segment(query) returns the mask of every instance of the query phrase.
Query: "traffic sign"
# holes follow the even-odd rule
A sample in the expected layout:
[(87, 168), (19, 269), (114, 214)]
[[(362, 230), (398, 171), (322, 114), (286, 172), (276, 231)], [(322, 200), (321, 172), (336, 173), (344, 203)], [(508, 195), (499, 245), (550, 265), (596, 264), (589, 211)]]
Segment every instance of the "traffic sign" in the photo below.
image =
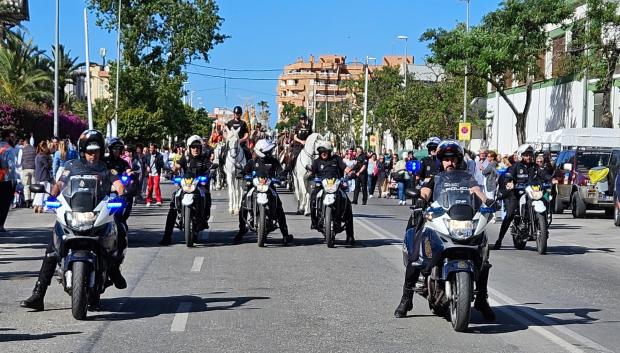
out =
[(459, 123), (458, 138), (459, 140), (463, 141), (467, 141), (471, 140), (471, 123)]
[(375, 135), (371, 135), (369, 141), (369, 145), (375, 147), (377, 144), (377, 136)]

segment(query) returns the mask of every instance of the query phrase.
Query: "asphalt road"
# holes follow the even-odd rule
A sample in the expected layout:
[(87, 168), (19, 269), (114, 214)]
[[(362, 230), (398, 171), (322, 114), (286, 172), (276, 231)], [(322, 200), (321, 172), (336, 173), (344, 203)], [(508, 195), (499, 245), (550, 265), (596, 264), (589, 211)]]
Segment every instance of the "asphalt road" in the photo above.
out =
[[(249, 234), (243, 244), (231, 245), (237, 226), (237, 217), (226, 214), (226, 192), (215, 192), (211, 228), (197, 247), (189, 248), (182, 244), (180, 231), (175, 232), (176, 243), (169, 247), (158, 247), (167, 208), (137, 206), (130, 220), (130, 247), (123, 271), (128, 281), (128, 289), (109, 288), (102, 298), (101, 312), (90, 312), (88, 321), (76, 321), (71, 317), (70, 298), (54, 280), (45, 299), (46, 311), (32, 312), (19, 307), (19, 301), (28, 296), (35, 282), (54, 215), (35, 215), (25, 209), (11, 212), (7, 224), (10, 234), (0, 236), (0, 352), (387, 352), (585, 352), (620, 351), (620, 244), (620, 231), (609, 219), (597, 218), (575, 220), (568, 214), (557, 216), (550, 230), (548, 256), (539, 256), (531, 245), (524, 251), (515, 250), (507, 238), (505, 249), (491, 252), (490, 300), (498, 316), (496, 323), (488, 323), (474, 310), (469, 333), (456, 333), (445, 319), (432, 315), (424, 299), (416, 295), (413, 310), (407, 319), (395, 319), (392, 315), (400, 297), (404, 272), (400, 242), (409, 210), (394, 200), (371, 199), (367, 206), (355, 206), (355, 230), (358, 246), (344, 246), (344, 234), (339, 234), (336, 249), (327, 249), (319, 233), (309, 229), (309, 218), (294, 215), (293, 195), (282, 194), (291, 232), (296, 236), (297, 246), (282, 248), (280, 232), (273, 233), (267, 248), (258, 248), (254, 234)], [(498, 223), (490, 227), (491, 242), (497, 237)], [(167, 185), (164, 193), (169, 194), (172, 187)]]

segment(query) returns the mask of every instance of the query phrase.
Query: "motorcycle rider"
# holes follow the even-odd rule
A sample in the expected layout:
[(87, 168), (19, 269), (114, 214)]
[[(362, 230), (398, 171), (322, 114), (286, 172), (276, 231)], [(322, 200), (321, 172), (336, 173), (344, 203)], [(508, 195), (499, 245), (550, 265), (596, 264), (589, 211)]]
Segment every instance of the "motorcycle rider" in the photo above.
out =
[[(341, 178), (345, 175), (349, 175), (352, 171), (340, 156), (331, 154), (333, 149), (331, 142), (327, 141), (319, 141), (316, 149), (320, 157), (315, 159), (310, 170), (312, 176), (323, 179), (326, 178)], [(346, 242), (355, 245), (353, 222), (352, 206), (345, 193), (346, 198), (344, 215), (346, 226)], [(320, 188), (316, 187), (312, 190), (310, 199), (311, 213), (311, 229), (317, 229), (319, 220), (316, 199)]]
[(537, 178), (538, 173), (536, 165), (533, 159), (534, 149), (529, 145), (521, 154), (521, 161), (517, 162), (510, 167), (499, 185), (499, 198), (503, 199), (506, 214), (502, 222), (498, 238), (494, 245), (493, 250), (497, 250), (501, 249), (502, 241), (512, 222), (518, 212), (519, 202), (520, 197), (524, 194), (524, 190), (518, 190), (514, 187), (519, 184), (526, 184)]
[(304, 148), (307, 138), (313, 133), (312, 128), (308, 123), (308, 118), (305, 112), (302, 112), (299, 118), (299, 123), (295, 128), (293, 134), (293, 139), (291, 153), (291, 162), (288, 170), (293, 170), (298, 156), (302, 149)]
[[(124, 187), (115, 170), (107, 168), (106, 163), (100, 159), (104, 149), (105, 144), (103, 135), (97, 130), (85, 130), (79, 138), (78, 143), (80, 158), (68, 161), (58, 181), (53, 187), (50, 194), (54, 197), (58, 196), (73, 175), (96, 175), (99, 179), (99, 184), (103, 192), (98, 194), (102, 197), (107, 196), (113, 188), (121, 196), (124, 191)], [(38, 311), (44, 310), (44, 297), (60, 260), (54, 248), (53, 234), (46, 248), (42, 265), (32, 295), (20, 303), (20, 306)], [(123, 289), (128, 286), (120, 271), (123, 255), (111, 261), (108, 276), (117, 289)], [(121, 244), (119, 240), (119, 255), (125, 250), (120, 248)]]
[[(282, 171), (282, 167), (278, 159), (273, 156), (273, 152), (276, 146), (272, 141), (265, 139), (261, 139), (255, 144), (254, 151), (256, 158), (252, 159), (245, 165), (243, 170), (238, 174), (241, 176), (253, 174), (270, 178), (276, 178)], [(276, 208), (275, 212), (278, 219), (278, 225), (282, 234), (284, 245), (292, 244), (294, 240), (293, 235), (289, 234), (286, 218), (280, 198), (276, 192)], [(242, 206), (239, 215), (239, 230), (234, 239), (235, 244), (241, 243), (243, 237), (248, 231), (246, 221), (248, 214), (248, 206), (245, 205), (248, 190), (246, 190), (242, 198)]]
[(427, 182), (440, 172), (440, 161), (436, 158), (437, 151), (436, 153), (437, 148), (441, 141), (438, 137), (432, 137), (427, 140), (426, 145), (427, 150), (429, 154), (428, 156), (423, 158), (421, 162), (421, 166), (419, 174), (419, 180), (422, 182)]
[[(179, 160), (173, 167), (173, 172), (177, 172), (181, 175), (196, 177), (207, 175), (212, 165), (210, 157), (202, 153), (203, 141), (200, 136), (194, 135), (187, 138), (188, 153)], [(159, 244), (163, 246), (167, 246), (171, 244), (171, 239), (177, 215), (177, 210), (175, 204), (175, 197), (173, 193), (167, 218), (163, 237)], [(204, 228), (208, 230), (208, 220), (206, 217), (206, 213), (211, 207), (212, 202), (210, 192), (208, 191), (209, 185), (198, 185), (203, 188), (205, 197), (203, 211), (204, 213), (202, 217)]]
[[(463, 159), (464, 155), (463, 148), (455, 141), (447, 140), (440, 143), (437, 148), (436, 158), (441, 162), (440, 173), (448, 173), (455, 170), (464, 169)], [(406, 317), (407, 312), (413, 309), (413, 296), (415, 286), (422, 269), (421, 266), (413, 264), (412, 261), (407, 261), (402, 297), (400, 302), (394, 313), (395, 318), (402, 318)], [(476, 286), (477, 292), (474, 304), (475, 309), (481, 312), (484, 318), (489, 321), (495, 321), (495, 315), (487, 300), (487, 288), (490, 265), (486, 260), (482, 265), (479, 276), (476, 282)], [(431, 178), (428, 182), (424, 183), (420, 191), (420, 197), (416, 203), (416, 208), (420, 208), (425, 209), (432, 201), (432, 195), (435, 185), (435, 178)], [(487, 204), (493, 203), (495, 201), (487, 198), (473, 179), (470, 190), (481, 200)], [(421, 235), (422, 223), (418, 228), (407, 234), (415, 234), (414, 239)], [(414, 248), (417, 252), (419, 248), (418, 242), (414, 241)], [(414, 255), (409, 257), (414, 259), (418, 255)]]
[(245, 155), (246, 161), (252, 160), (251, 152), (247, 146), (249, 134), (249, 130), (247, 125), (245, 121), (241, 120), (241, 117), (243, 112), (241, 106), (235, 106), (233, 109), (233, 119), (229, 120), (226, 124), (227, 129), (230, 131), (234, 128), (235, 129), (239, 129), (238, 134), (240, 141), (240, 145), (243, 150)]
[[(118, 138), (111, 138), (108, 142), (108, 149), (109, 155), (103, 158), (109, 170), (114, 170), (119, 177), (124, 174), (130, 177), (133, 173), (132, 168), (122, 156), (123, 155), (125, 146), (122, 140)], [(121, 196), (125, 202), (125, 206), (122, 213), (119, 213), (114, 215), (120, 217), (120, 221), (127, 227), (126, 222), (130, 215), (133, 204), (133, 198), (128, 194)], [(119, 231), (119, 241), (126, 241), (126, 232), (123, 230)]]

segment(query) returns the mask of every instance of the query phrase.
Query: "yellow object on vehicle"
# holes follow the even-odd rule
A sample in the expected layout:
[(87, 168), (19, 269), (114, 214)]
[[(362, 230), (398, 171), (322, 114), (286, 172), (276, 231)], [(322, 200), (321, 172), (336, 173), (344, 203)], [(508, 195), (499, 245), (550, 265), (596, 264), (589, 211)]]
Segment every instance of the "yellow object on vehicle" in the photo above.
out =
[(597, 167), (590, 169), (588, 173), (590, 181), (592, 184), (596, 184), (606, 179), (609, 173), (609, 168), (605, 167)]

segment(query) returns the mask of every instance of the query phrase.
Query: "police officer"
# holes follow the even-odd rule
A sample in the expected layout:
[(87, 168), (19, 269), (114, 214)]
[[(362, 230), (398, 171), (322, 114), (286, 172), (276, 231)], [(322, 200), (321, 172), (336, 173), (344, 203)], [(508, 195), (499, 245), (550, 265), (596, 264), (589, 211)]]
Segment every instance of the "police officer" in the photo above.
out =
[(499, 198), (503, 199), (506, 214), (501, 226), (498, 238), (492, 249), (497, 250), (501, 249), (502, 241), (518, 211), (518, 205), (519, 199), (523, 194), (525, 190), (518, 190), (514, 187), (519, 184), (526, 184), (537, 178), (537, 168), (533, 158), (534, 151), (532, 147), (528, 146), (521, 154), (521, 161), (512, 165), (502, 179), (499, 186)]
[(304, 111), (300, 116), (298, 125), (294, 128), (291, 156), (291, 161), (290, 165), (289, 170), (293, 170), (298, 156), (301, 151), (304, 147), (307, 139), (313, 132), (311, 127), (308, 123), (308, 117)]
[[(179, 172), (179, 175), (195, 177), (203, 176), (209, 174), (212, 164), (211, 159), (202, 153), (203, 139), (196, 135), (187, 138), (188, 154), (182, 157), (173, 167), (173, 172)], [(171, 238), (177, 215), (177, 210), (175, 206), (175, 195), (173, 195), (166, 221), (164, 233), (162, 239), (158, 244), (166, 246), (171, 244)], [(202, 186), (205, 196), (203, 206), (202, 229), (208, 229), (208, 220), (205, 214), (210, 210), (212, 201), (208, 185)]]
[[(282, 167), (278, 159), (273, 156), (273, 152), (276, 146), (272, 141), (265, 139), (261, 139), (255, 144), (254, 151), (256, 158), (252, 159), (245, 165), (243, 170), (240, 172), (240, 176), (251, 174), (261, 177), (276, 178), (282, 171)], [(278, 225), (282, 234), (284, 245), (292, 244), (294, 240), (293, 236), (288, 233), (288, 228), (286, 218), (281, 201), (277, 193), (270, 193), (271, 196), (276, 196), (275, 203), (275, 212), (277, 217)], [(242, 198), (242, 206), (239, 215), (239, 230), (234, 239), (234, 243), (239, 244), (242, 240), (243, 236), (248, 232), (246, 220), (248, 216), (248, 209), (249, 205), (245, 205), (248, 191), (247, 189)]]
[[(121, 157), (123, 154), (125, 146), (122, 140), (118, 138), (111, 138), (108, 143), (108, 156), (103, 158), (109, 170), (113, 171), (120, 177), (123, 175), (130, 176), (133, 174), (132, 167), (128, 164), (126, 160)], [(122, 213), (117, 213), (121, 220), (126, 226), (126, 222), (131, 212), (133, 204), (133, 198), (127, 193), (121, 197), (125, 200), (125, 206)]]
[(245, 154), (245, 157), (248, 162), (252, 158), (251, 153), (247, 146), (249, 134), (249, 130), (247, 125), (245, 121), (241, 120), (242, 112), (242, 108), (239, 106), (235, 106), (233, 109), (233, 119), (229, 120), (226, 125), (229, 131), (231, 131), (234, 129), (238, 129), (238, 135), (240, 140), (240, 144)]
[[(319, 141), (316, 148), (320, 158), (315, 159), (311, 167), (311, 174), (318, 178), (324, 179), (327, 178), (341, 178), (351, 173), (351, 167), (350, 169), (339, 155), (332, 155), (333, 148), (331, 142), (327, 141)], [(352, 207), (347, 195), (345, 193), (345, 210), (344, 215), (346, 226), (346, 242), (352, 245), (355, 243), (353, 223)], [(318, 226), (318, 214), (316, 202), (317, 196), (320, 188), (314, 188), (311, 193), (310, 203), (311, 207), (311, 229), (316, 229)]]
[[(101, 192), (97, 194), (101, 197), (107, 196), (113, 189), (121, 196), (125, 188), (114, 171), (107, 168), (107, 164), (100, 159), (105, 145), (103, 135), (97, 130), (86, 130), (81, 135), (78, 141), (78, 147), (81, 158), (68, 161), (58, 181), (52, 188), (51, 195), (57, 197), (73, 175), (94, 175), (98, 176)], [(20, 303), (20, 306), (40, 311), (44, 309), (44, 296), (60, 260), (54, 249), (53, 237), (46, 248), (45, 254), (35, 287), (31, 296)], [(121, 289), (126, 288), (127, 284), (120, 271), (121, 258), (112, 259), (108, 275), (115, 287)], [(123, 252), (119, 241), (119, 254)]]
[[(461, 146), (455, 141), (448, 140), (440, 143), (438, 147), (436, 156), (441, 163), (440, 169), (440, 173), (448, 173), (463, 167), (464, 152)], [(407, 261), (402, 297), (400, 302), (394, 313), (395, 318), (405, 318), (408, 311), (412, 310), (413, 306), (413, 296), (414, 288), (421, 271), (421, 267), (413, 264), (412, 261)], [(476, 287), (477, 291), (474, 306), (477, 310), (481, 312), (484, 318), (489, 321), (495, 320), (495, 315), (487, 300), (487, 287), (490, 265), (487, 260), (483, 260), (479, 276), (476, 282)], [(435, 178), (433, 178), (421, 186), (420, 197), (416, 203), (416, 208), (426, 208), (429, 203), (432, 199), (432, 193), (435, 186)], [(492, 204), (494, 200), (487, 199), (476, 182), (475, 179), (471, 178), (471, 192), (475, 194), (481, 200), (487, 204)], [(410, 236), (414, 236), (413, 249), (419, 249), (419, 245), (416, 241), (421, 234), (421, 225), (416, 229), (407, 230), (406, 241), (411, 241)], [(488, 259), (488, 254), (483, 257)]]
[(354, 174), (356, 178), (355, 187), (352, 204), (357, 204), (360, 190), (362, 191), (362, 204), (366, 205), (368, 197), (368, 190), (367, 186), (368, 180), (368, 173), (367, 169), (368, 163), (368, 157), (361, 147), (357, 147), (356, 152), (357, 157), (356, 159), (356, 163), (354, 166)]
[(431, 179), (436, 175), (437, 175), (440, 169), (440, 162), (436, 156), (436, 152), (437, 148), (441, 141), (438, 137), (432, 137), (427, 140), (426, 145), (427, 151), (428, 149), (429, 156), (423, 158), (421, 162), (421, 166), (419, 174), (419, 178), (421, 182), (427, 182)]

